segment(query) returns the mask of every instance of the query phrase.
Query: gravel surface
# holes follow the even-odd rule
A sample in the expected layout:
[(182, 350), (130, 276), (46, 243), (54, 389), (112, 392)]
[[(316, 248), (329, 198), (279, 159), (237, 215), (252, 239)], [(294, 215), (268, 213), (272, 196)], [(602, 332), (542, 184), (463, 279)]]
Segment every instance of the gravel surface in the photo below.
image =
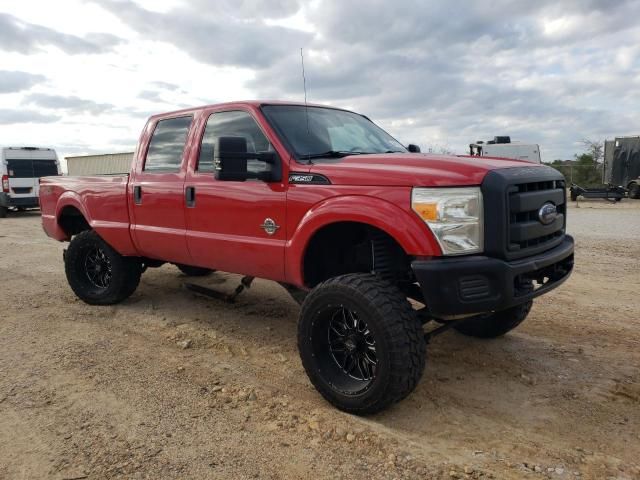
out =
[[(186, 279), (173, 265), (147, 271), (136, 293), (118, 307), (90, 307), (77, 300), (67, 286), (62, 263), (63, 245), (44, 236), (37, 211), (11, 215), (0, 223), (0, 479), (205, 478), (243, 479), (247, 478), (288, 479), (466, 478), (485, 479), (551, 478), (640, 479), (640, 201), (625, 200), (619, 205), (582, 201), (569, 209), (569, 229), (577, 240), (576, 269), (571, 279), (559, 289), (537, 301), (526, 323), (502, 339), (481, 342), (450, 331), (429, 344), (426, 373), (412, 396), (382, 414), (362, 419), (338, 412), (322, 400), (305, 377), (296, 349), (295, 334), (299, 308), (277, 284), (259, 280), (232, 305), (196, 296), (180, 286)], [(217, 273), (193, 281), (231, 292), (240, 277)]]

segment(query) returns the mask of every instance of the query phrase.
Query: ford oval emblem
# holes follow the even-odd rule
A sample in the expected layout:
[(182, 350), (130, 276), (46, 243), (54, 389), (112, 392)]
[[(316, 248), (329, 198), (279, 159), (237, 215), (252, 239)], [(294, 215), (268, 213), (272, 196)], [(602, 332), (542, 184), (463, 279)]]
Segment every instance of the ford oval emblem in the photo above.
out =
[(538, 214), (539, 221), (544, 225), (548, 225), (554, 222), (557, 217), (558, 213), (557, 212), (557, 208), (554, 204), (547, 202), (539, 209)]

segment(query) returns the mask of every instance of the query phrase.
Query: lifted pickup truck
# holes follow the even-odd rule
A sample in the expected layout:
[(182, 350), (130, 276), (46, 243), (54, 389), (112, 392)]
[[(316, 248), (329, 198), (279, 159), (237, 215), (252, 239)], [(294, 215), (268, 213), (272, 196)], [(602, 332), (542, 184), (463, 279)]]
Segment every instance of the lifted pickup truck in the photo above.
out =
[(377, 412), (409, 395), (423, 374), (426, 344), (433, 331), (425, 334), (423, 324), (432, 320), (442, 324), (435, 332), (451, 327), (469, 336), (499, 337), (519, 325), (530, 311), (533, 298), (546, 293), (567, 279), (573, 267), (573, 239), (566, 234), (565, 179), (551, 167), (513, 160), (420, 154), (417, 146), (406, 148), (363, 115), (332, 107), (273, 102), (239, 102), (183, 110), (151, 117), (142, 133), (129, 175), (42, 179), (40, 194), (43, 226), (48, 236), (70, 243), (65, 256), (65, 271), (72, 290), (85, 302), (96, 305), (119, 303), (134, 293), (144, 269), (171, 262), (188, 274), (205, 275), (215, 269), (273, 280), (284, 285), (302, 305), (298, 329), (298, 344), (303, 366), (316, 389), (337, 408), (360, 415)]

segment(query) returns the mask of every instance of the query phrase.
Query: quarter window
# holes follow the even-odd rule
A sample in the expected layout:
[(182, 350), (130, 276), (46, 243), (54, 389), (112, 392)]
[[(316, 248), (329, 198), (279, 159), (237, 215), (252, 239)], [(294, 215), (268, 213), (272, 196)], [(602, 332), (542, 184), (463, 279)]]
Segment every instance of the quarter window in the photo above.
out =
[[(214, 172), (214, 147), (216, 139), (223, 136), (236, 136), (246, 138), (248, 153), (257, 153), (273, 151), (272, 147), (253, 117), (249, 113), (242, 111), (226, 111), (212, 114), (207, 121), (200, 151), (197, 171), (202, 172)], [(264, 171), (269, 168), (264, 162), (248, 159), (247, 168), (249, 172), (259, 172)]]
[(157, 124), (150, 142), (145, 163), (144, 170), (152, 172), (178, 172), (182, 163), (182, 159), (189, 128), (192, 121), (192, 116), (175, 118), (164, 120), (160, 120)]

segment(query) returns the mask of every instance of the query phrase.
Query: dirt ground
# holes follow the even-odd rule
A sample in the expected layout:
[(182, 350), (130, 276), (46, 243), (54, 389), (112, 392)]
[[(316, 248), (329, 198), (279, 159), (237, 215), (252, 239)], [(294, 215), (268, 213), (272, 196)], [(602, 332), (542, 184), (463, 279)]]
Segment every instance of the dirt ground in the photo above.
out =
[[(585, 200), (569, 211), (569, 229), (577, 241), (575, 274), (563, 287), (537, 301), (528, 320), (517, 330), (499, 340), (483, 341), (448, 332), (429, 344), (426, 373), (414, 394), (380, 415), (361, 419), (334, 410), (316, 393), (305, 376), (296, 350), (295, 333), (299, 308), (278, 285), (260, 280), (233, 305), (197, 297), (180, 286), (186, 279), (172, 265), (147, 271), (137, 292), (123, 304), (112, 307), (90, 307), (77, 300), (67, 285), (62, 262), (63, 245), (44, 236), (38, 212), (14, 214), (0, 221), (0, 479), (203, 478), (345, 479), (408, 478), (543, 478), (640, 479), (640, 201), (626, 200), (617, 205)], [(240, 277), (218, 273), (198, 282), (232, 291)]]

